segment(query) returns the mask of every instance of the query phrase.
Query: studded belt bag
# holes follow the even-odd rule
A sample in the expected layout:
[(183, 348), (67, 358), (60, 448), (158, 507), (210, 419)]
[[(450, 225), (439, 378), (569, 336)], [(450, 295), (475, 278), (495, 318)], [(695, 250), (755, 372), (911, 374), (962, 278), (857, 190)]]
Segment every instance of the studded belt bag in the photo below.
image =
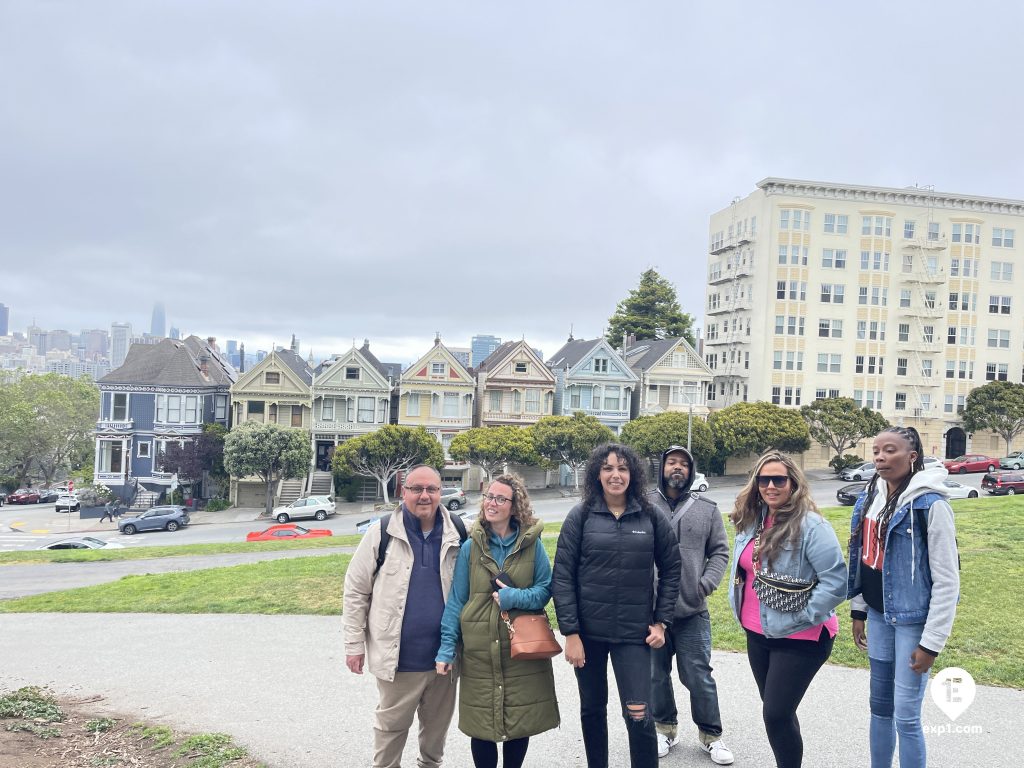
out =
[(818, 579), (808, 580), (760, 569), (759, 556), (760, 540), (763, 524), (757, 531), (752, 556), (755, 574), (753, 588), (760, 602), (767, 607), (780, 612), (788, 613), (800, 611), (807, 606), (812, 590), (818, 584)]

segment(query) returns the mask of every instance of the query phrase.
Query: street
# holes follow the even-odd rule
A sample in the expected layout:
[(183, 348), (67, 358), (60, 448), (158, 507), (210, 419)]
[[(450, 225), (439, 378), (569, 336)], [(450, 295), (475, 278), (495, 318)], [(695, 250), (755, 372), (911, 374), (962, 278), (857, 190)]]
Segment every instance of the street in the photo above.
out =
[[(128, 536), (118, 533), (116, 523), (93, 521), (80, 521), (76, 515), (55, 512), (55, 504), (5, 505), (0, 508), (0, 551), (18, 551), (38, 548), (70, 536), (85, 534), (104, 540), (114, 541), (129, 547), (143, 546), (235, 542), (244, 542), (246, 533), (269, 526), (274, 522), (266, 518), (256, 519), (261, 511), (231, 509), (216, 513), (202, 513), (206, 522), (173, 532), (150, 532)], [(337, 535), (354, 534), (359, 523), (376, 515), (371, 505), (338, 503), (338, 514), (322, 522), (310, 520), (296, 522), (307, 527), (327, 528)], [(533, 506), (537, 517), (549, 522), (560, 522), (578, 500), (577, 496), (562, 496), (558, 489), (541, 489), (533, 492)], [(716, 502), (724, 514), (731, 510), (741, 486), (741, 477), (708, 477), (710, 488), (703, 495)], [(819, 507), (836, 506), (836, 489), (849, 483), (830, 477), (811, 480), (813, 497)], [(955, 480), (978, 490), (983, 473), (956, 475)], [(479, 493), (469, 493), (470, 504), (462, 512), (476, 510), (479, 499)]]

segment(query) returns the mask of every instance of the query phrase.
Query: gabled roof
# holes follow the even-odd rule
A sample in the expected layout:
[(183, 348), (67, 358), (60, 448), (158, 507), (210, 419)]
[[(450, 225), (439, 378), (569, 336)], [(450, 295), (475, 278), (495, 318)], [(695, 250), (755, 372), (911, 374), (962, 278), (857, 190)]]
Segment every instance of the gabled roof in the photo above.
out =
[(296, 353), (287, 349), (281, 349), (274, 351), (278, 358), (285, 364), (307, 385), (312, 385), (313, 372), (308, 363), (304, 360)]
[(697, 362), (697, 366), (709, 374), (713, 373), (701, 356), (684, 337), (674, 337), (665, 339), (640, 339), (632, 341), (625, 350), (624, 356), (628, 364), (635, 372), (639, 372), (650, 369), (680, 346)]
[[(362, 348), (353, 347), (347, 352), (323, 361), (314, 372), (317, 387), (365, 388), (369, 386), (387, 389), (394, 384), (388, 378), (387, 369), (370, 353), (367, 341)], [(363, 374), (359, 382), (348, 382), (345, 378), (345, 373), (338, 371), (353, 366), (363, 370)]]
[[(123, 364), (98, 380), (100, 384), (134, 384), (154, 386), (175, 386), (192, 387), (231, 386), (235, 377), (235, 372), (208, 343), (192, 335), (183, 341), (166, 338), (155, 344), (132, 344)], [(201, 370), (205, 361), (206, 374)]]
[(553, 370), (559, 369), (574, 370), (601, 348), (610, 357), (617, 361), (616, 368), (621, 364), (622, 378), (637, 380), (636, 375), (618, 352), (603, 338), (598, 338), (591, 340), (572, 340), (567, 343), (546, 362), (547, 366)]
[(488, 374), (487, 380), (502, 380), (503, 373), (510, 373), (510, 369), (504, 366), (511, 366), (513, 359), (517, 362), (522, 361), (524, 357), (532, 363), (536, 370), (529, 380), (536, 382), (541, 379), (554, 383), (555, 378), (551, 370), (525, 340), (506, 342), (498, 346), (474, 371)]
[(482, 371), (488, 370), (488, 365), (494, 365), (506, 356), (511, 351), (513, 347), (521, 342), (516, 341), (509, 341), (501, 344), (497, 347), (482, 361), (475, 366), (475, 370)]
[(430, 350), (404, 371), (401, 377), (402, 383), (436, 383), (442, 380), (431, 378), (428, 373), (427, 364), (442, 357), (449, 365), (448, 373), (445, 383), (475, 384), (474, 377), (469, 371), (438, 339)]

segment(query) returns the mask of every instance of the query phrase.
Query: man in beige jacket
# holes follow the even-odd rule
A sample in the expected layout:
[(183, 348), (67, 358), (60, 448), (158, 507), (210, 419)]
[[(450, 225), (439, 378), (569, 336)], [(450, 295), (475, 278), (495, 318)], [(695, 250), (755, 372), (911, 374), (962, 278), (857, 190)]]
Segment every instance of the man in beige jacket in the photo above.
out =
[[(440, 643), (441, 620), (462, 538), (446, 510), (440, 504), (441, 478), (432, 467), (418, 466), (405, 477), (400, 508), (367, 531), (351, 560), (345, 577), (343, 610), (346, 660), (349, 670), (362, 675), (365, 666), (377, 679), (379, 701), (375, 714), (374, 736), (375, 742), (374, 768), (398, 768), (415, 714), (420, 719), (418, 768), (437, 768), (441, 763), (445, 741), (455, 706), (455, 677), (436, 675), (435, 659)], [(385, 524), (390, 537), (384, 561), (377, 571), (377, 560), (382, 528)]]

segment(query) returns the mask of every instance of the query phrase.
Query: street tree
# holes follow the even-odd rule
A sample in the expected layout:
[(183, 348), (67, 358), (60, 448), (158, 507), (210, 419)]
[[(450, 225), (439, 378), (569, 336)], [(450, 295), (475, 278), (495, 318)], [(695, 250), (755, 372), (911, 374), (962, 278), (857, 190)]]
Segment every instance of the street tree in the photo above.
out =
[(309, 433), (304, 429), (248, 421), (231, 430), (224, 439), (223, 460), (225, 470), (235, 477), (257, 476), (266, 484), (265, 509), (268, 514), (272, 512), (274, 486), (282, 479), (300, 477), (308, 470), (312, 456)]
[(423, 463), (439, 470), (444, 466), (444, 451), (439, 441), (422, 427), (415, 427), (395, 425), (385, 425), (376, 431), (347, 440), (336, 448), (332, 461), (332, 469), (336, 472), (347, 472), (374, 478), (379, 482), (385, 503), (390, 504), (388, 485), (395, 476)]
[(696, 343), (692, 328), (693, 320), (691, 314), (683, 313), (679, 304), (675, 286), (653, 269), (649, 269), (642, 273), (638, 287), (630, 291), (628, 296), (618, 303), (614, 313), (609, 319), (606, 339), (614, 346), (621, 346), (624, 335), (634, 335), (639, 339), (661, 339), (683, 336), (691, 345)]
[(635, 449), (637, 453), (653, 461), (658, 461), (666, 448), (672, 445), (686, 446), (689, 432), (691, 451), (699, 468), (708, 468), (715, 454), (715, 442), (710, 428), (705, 421), (698, 417), (690, 418), (690, 414), (685, 412), (666, 412), (655, 415), (643, 416), (629, 422), (622, 428), (621, 440)]
[(717, 452), (720, 457), (739, 456), (750, 453), (760, 454), (769, 449), (775, 449), (786, 452), (802, 452), (810, 446), (808, 426), (798, 411), (763, 402), (740, 402), (710, 414), (709, 425), (715, 440)]
[[(847, 449), (853, 448), (865, 438), (873, 436), (889, 426), (889, 422), (878, 412), (870, 408), (858, 406), (857, 402), (850, 398), (820, 398), (800, 408), (800, 413), (807, 425), (810, 437), (823, 446), (829, 449), (834, 456), (841, 458)], [(837, 461), (837, 473), (841, 469)]]
[(968, 394), (963, 415), (963, 428), (970, 432), (989, 430), (999, 435), (1006, 442), (1006, 452), (1010, 453), (1012, 440), (1024, 431), (1024, 385), (1005, 381), (993, 381), (983, 386), (976, 388)]
[(615, 440), (614, 432), (594, 417), (578, 411), (571, 416), (544, 416), (531, 429), (536, 451), (543, 458), (557, 464), (566, 464), (573, 474), (575, 490), (579, 489), (578, 471), (584, 467), (591, 452), (597, 445)]
[(537, 464), (540, 458), (535, 451), (532, 432), (528, 428), (509, 425), (487, 427), (477, 427), (458, 434), (452, 439), (449, 449), (449, 453), (453, 459), (470, 463), (480, 467), (486, 473), (488, 483), (495, 472), (501, 472), (509, 463), (528, 464)]
[(204, 479), (208, 477), (218, 480), (225, 478), (224, 461), (224, 442), (227, 431), (221, 424), (204, 424), (202, 433), (193, 439), (187, 439), (179, 443), (172, 441), (168, 443), (166, 449), (157, 455), (157, 467), (160, 471), (174, 473), (178, 476), (179, 483), (189, 487), (193, 497)]

